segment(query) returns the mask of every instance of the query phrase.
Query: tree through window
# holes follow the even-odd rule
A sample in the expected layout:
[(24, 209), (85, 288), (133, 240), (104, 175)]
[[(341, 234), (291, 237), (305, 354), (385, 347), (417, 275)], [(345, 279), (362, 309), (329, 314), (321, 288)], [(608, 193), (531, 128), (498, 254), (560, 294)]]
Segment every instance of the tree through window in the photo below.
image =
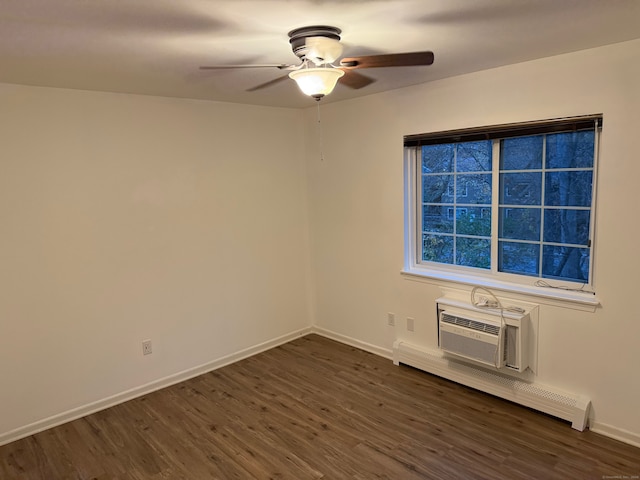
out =
[(592, 231), (596, 149), (601, 116), (541, 122), (405, 137), (405, 146), (415, 163), (413, 169), (416, 185), (416, 223), (413, 230), (417, 238), (414, 263), (426, 266), (433, 264), (467, 267), (500, 274), (513, 274), (542, 279), (554, 279), (585, 284), (591, 282)]

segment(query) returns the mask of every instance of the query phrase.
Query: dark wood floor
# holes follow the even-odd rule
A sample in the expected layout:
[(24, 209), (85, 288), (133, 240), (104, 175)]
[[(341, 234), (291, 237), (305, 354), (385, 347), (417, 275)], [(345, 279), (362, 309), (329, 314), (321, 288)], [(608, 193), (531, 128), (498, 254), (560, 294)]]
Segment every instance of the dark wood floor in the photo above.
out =
[(313, 334), (227, 367), (13, 443), (0, 448), (0, 479), (191, 479), (389, 479), (396, 480), (429, 479), (568, 479), (637, 478), (640, 473), (640, 449), (592, 433), (574, 431), (567, 423), (410, 368), (394, 366), (391, 361)]

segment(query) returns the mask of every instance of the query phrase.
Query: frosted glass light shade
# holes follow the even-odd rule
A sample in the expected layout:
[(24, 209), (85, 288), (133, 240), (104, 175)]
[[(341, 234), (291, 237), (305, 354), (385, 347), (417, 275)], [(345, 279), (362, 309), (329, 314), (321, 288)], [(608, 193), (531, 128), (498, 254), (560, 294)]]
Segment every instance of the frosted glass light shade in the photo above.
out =
[(296, 81), (298, 86), (304, 94), (311, 96), (317, 99), (329, 94), (333, 91), (338, 80), (344, 75), (344, 71), (334, 68), (310, 68), (294, 71), (289, 73), (289, 77)]

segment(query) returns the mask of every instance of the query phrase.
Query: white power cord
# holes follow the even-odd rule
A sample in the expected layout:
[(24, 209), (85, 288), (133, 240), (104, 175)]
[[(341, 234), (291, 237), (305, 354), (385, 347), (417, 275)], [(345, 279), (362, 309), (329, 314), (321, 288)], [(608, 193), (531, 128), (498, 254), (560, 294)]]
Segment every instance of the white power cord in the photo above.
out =
[[(500, 313), (500, 326), (498, 340), (494, 354), (494, 366), (497, 370), (500, 368), (498, 354), (500, 345), (502, 345), (505, 327), (504, 311), (505, 309), (495, 295), (488, 288), (477, 286), (471, 290), (470, 299), (472, 305), (478, 308), (498, 309)], [(482, 291), (489, 295), (492, 298), (488, 298), (483, 296), (476, 300), (476, 295), (478, 291)], [(511, 308), (519, 308), (517, 307), (508, 307)], [(520, 309), (524, 314), (524, 310)]]
[(537, 280), (534, 284), (535, 286), (567, 291), (574, 292), (581, 292), (590, 293), (595, 295), (595, 291), (585, 290), (586, 285), (584, 282), (580, 288), (574, 288), (562, 285), (553, 285), (543, 280)]

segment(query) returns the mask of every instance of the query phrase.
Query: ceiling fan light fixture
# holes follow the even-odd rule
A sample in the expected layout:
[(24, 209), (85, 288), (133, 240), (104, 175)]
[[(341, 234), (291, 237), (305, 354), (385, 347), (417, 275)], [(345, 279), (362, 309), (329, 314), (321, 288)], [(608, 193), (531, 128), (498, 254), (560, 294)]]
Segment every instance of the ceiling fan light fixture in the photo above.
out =
[(303, 93), (318, 100), (324, 96), (330, 94), (335, 87), (337, 82), (344, 74), (342, 70), (334, 68), (306, 68), (289, 73), (289, 77), (293, 79)]

